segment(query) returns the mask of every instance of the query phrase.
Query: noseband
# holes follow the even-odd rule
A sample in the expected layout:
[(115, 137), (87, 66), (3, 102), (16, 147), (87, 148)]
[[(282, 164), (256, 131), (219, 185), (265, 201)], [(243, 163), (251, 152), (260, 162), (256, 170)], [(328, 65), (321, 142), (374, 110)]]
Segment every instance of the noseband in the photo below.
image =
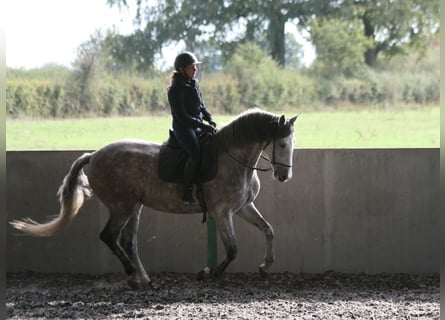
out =
[[(263, 154), (264, 151), (270, 143), (271, 141), (270, 139), (263, 148), (261, 152), (261, 158), (267, 160), (270, 164), (282, 166), (288, 168), (292, 168), (292, 165), (286, 164), (276, 161), (275, 160), (275, 147), (276, 143), (274, 139), (273, 141), (273, 145), (272, 160), (271, 160)], [(226, 150), (223, 151), (231, 158), (231, 159), (245, 167), (251, 169), (251, 170), (255, 170), (263, 172), (267, 172), (272, 170), (272, 168), (262, 168), (251, 166), (243, 161), (237, 158), (231, 154)]]
[[(266, 157), (261, 154), (261, 156), (262, 158), (267, 160), (273, 165), (277, 165), (289, 168), (292, 168), (292, 165), (286, 164), (279, 162), (275, 161), (275, 149), (276, 143), (274, 139), (273, 144), (273, 149), (272, 156), (272, 160), (270, 160)], [(270, 140), (263, 149), (264, 152), (264, 150), (270, 142)]]

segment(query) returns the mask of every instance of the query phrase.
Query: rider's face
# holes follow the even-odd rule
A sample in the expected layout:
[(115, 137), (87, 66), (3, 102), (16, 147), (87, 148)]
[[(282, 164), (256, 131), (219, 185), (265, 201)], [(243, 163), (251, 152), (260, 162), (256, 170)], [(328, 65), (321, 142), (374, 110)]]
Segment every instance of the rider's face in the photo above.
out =
[(187, 66), (182, 70), (184, 70), (184, 74), (189, 78), (191, 78), (191, 79), (195, 77), (197, 70), (197, 66), (195, 64), (191, 64)]

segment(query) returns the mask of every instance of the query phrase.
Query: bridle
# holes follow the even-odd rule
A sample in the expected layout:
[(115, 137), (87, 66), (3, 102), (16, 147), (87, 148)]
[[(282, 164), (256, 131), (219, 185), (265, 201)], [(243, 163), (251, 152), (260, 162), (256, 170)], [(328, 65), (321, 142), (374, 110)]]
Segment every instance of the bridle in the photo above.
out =
[[(279, 162), (275, 161), (275, 150), (276, 142), (274, 139), (273, 144), (273, 149), (272, 156), (272, 160), (270, 160), (266, 157), (261, 154), (261, 156), (262, 158), (267, 160), (273, 165), (277, 165), (289, 168), (292, 168), (292, 165), (286, 164)], [(263, 149), (264, 152), (264, 150), (270, 142), (269, 141)]]
[[(267, 160), (270, 164), (282, 166), (288, 168), (292, 168), (292, 165), (286, 164), (276, 161), (275, 160), (275, 150), (276, 142), (275, 140), (269, 140), (262, 149), (260, 156), (263, 159)], [(232, 155), (232, 154), (225, 149), (224, 150), (224, 151), (231, 159), (245, 167), (252, 170), (255, 170), (263, 172), (267, 172), (272, 170), (272, 168), (271, 167), (267, 168), (261, 168), (253, 166), (250, 165)], [(273, 141), (273, 143), (272, 160), (263, 154), (264, 151), (270, 143), (272, 141)]]

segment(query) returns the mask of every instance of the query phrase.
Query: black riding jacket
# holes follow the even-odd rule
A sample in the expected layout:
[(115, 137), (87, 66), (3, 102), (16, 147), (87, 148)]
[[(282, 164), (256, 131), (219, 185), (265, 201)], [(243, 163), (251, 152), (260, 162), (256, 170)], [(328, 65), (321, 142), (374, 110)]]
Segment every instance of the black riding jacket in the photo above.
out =
[(198, 128), (202, 126), (203, 120), (212, 121), (212, 117), (210, 113), (207, 109), (203, 101), (200, 89), (196, 80), (192, 79), (188, 79), (180, 73), (176, 73), (172, 81), (171, 85), (168, 90), (168, 98), (173, 119), (172, 124), (173, 128)]

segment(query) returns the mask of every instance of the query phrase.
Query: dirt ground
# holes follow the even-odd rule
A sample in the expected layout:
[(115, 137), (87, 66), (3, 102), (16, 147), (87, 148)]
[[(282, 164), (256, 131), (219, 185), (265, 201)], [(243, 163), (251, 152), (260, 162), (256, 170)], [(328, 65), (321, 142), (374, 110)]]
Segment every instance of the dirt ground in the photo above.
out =
[(410, 275), (402, 274), (354, 275), (329, 272), (322, 274), (304, 274), (276, 273), (262, 279), (258, 274), (233, 273), (225, 275), (222, 279), (200, 282), (196, 281), (196, 274), (160, 273), (151, 275), (154, 288), (143, 291), (133, 291), (127, 286), (124, 276), (120, 274), (91, 275), (74, 274), (12, 273), (7, 274), (6, 306), (8, 319), (393, 319), (439, 319), (440, 305), (440, 275)]

